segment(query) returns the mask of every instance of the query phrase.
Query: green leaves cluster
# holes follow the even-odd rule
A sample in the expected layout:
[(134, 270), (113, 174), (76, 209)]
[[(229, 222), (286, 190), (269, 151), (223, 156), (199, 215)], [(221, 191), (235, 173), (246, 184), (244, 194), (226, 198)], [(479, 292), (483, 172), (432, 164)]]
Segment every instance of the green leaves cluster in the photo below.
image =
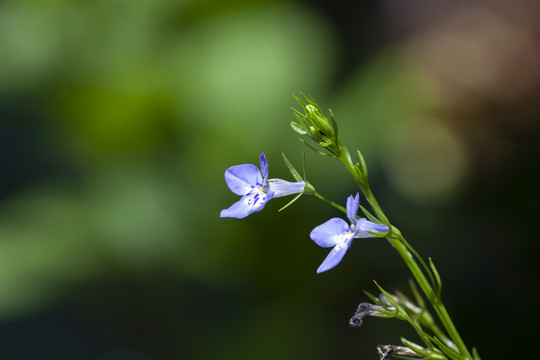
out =
[(311, 143), (300, 139), (309, 148), (322, 155), (340, 158), (342, 151), (340, 141), (338, 137), (338, 128), (332, 111), (330, 111), (330, 121), (327, 119), (319, 105), (315, 102), (313, 98), (305, 95), (301, 94), (303, 98), (295, 97), (295, 98), (302, 108), (303, 112), (293, 108), (294, 114), (298, 122), (291, 122), (292, 129), (301, 135), (306, 136), (311, 140)]

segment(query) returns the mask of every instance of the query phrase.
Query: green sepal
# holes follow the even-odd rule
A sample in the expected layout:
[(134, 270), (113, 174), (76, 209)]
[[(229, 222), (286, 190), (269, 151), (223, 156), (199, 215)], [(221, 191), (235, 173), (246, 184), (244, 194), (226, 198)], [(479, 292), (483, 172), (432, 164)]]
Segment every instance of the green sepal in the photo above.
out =
[(284, 153), (282, 153), (282, 156), (288, 168), (295, 180), (299, 182), (304, 181), (304, 180), (293, 166), (286, 157)]
[(454, 360), (466, 360), (468, 359), (464, 357), (443, 343), (441, 340), (434, 336), (431, 339), (439, 348), (444, 354), (445, 355)]
[(428, 258), (429, 264), (435, 279), (435, 289), (438, 303), (441, 299), (442, 283), (440, 276), (431, 258)]
[(368, 233), (375, 237), (384, 238), (388, 235), (390, 231), (384, 233), (380, 233), (369, 231), (366, 232)]
[(361, 205), (359, 205), (359, 206), (364, 214), (368, 219), (370, 221), (379, 224), (381, 224), (382, 223), (365, 208)]
[(294, 115), (298, 122), (298, 124), (301, 128), (303, 125), (304, 130), (309, 137), (313, 139), (314, 135), (312, 133), (312, 127), (304, 117), (304, 115), (297, 110), (293, 109), (295, 113), (294, 114)]
[(280, 209), (277, 211), (280, 212), (285, 209), (291, 205), (300, 197), (305, 193), (302, 193), (304, 192), (300, 193), (296, 196), (288, 203)]
[(389, 221), (382, 211), (380, 210), (378, 206), (371, 201), (370, 200), (369, 198), (366, 198), (375, 214), (378, 217), (379, 221), (388, 226), (390, 225)]
[(408, 319), (412, 321), (406, 312), (397, 302), (390, 293), (386, 292), (374, 279), (375, 284), (388, 301), (396, 310), (395, 311), (395, 316), (403, 320), (404, 320)]
[(376, 312), (370, 315), (371, 316), (381, 318), (393, 318), (397, 317), (397, 311), (386, 310), (380, 309), (374, 308), (376, 309), (372, 309)]
[(309, 148), (319, 154), (325, 156), (330, 156), (330, 154), (328, 153), (323, 152), (319, 150), (318, 150), (314, 147), (302, 139), (300, 139), (301, 142)]
[(334, 136), (334, 142), (337, 144), (339, 144), (338, 130), (338, 126), (333, 113), (331, 109), (329, 109), (330, 118), (331, 120), (331, 124)]
[(419, 307), (425, 310), (426, 309), (426, 305), (423, 298), (418, 290), (418, 289), (413, 279), (409, 278), (409, 284), (416, 301)]
[(376, 305), (383, 306), (381, 300), (376, 297), (372, 294), (366, 290), (364, 290), (364, 293), (369, 297), (371, 301), (375, 303)]
[(473, 359), (476, 360), (481, 360), (481, 358), (480, 358), (476, 348), (474, 347), (472, 350)]
[(300, 125), (297, 123), (293, 121), (291, 121), (290, 124), (291, 128), (296, 132), (301, 135), (307, 135), (307, 131)]
[(364, 291), (364, 292), (370, 299), (372, 301), (377, 305), (382, 306), (387, 306), (387, 304), (386, 304), (377, 297), (372, 294), (369, 292), (365, 290)]
[(357, 154), (360, 161), (359, 166), (359, 168), (363, 177), (364, 177), (364, 181), (367, 181), (368, 175), (368, 173), (367, 166), (363, 157), (360, 151), (358, 150), (357, 149)]
[(425, 357), (426, 358), (431, 358), (430, 356), (433, 354), (421, 346), (408, 340), (403, 337), (400, 337), (401, 342), (407, 347), (416, 353)]

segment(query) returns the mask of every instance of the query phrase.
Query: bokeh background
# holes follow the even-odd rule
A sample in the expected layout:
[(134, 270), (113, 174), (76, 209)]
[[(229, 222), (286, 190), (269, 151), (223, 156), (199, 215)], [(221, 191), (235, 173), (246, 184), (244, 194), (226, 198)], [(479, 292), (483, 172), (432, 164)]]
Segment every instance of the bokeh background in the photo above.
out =
[[(219, 212), (238, 199), (226, 186), (222, 174), (231, 165), (257, 162), (263, 150), (269, 159), (271, 177), (292, 179), (281, 159), (281, 152), (300, 168), (304, 149), (291, 128), (293, 95), (301, 91), (314, 96), (323, 108), (332, 108), (340, 125), (342, 137), (351, 149), (361, 149), (368, 164), (373, 190), (392, 221), (421, 254), (434, 258), (443, 279), (443, 297), (468, 346), (477, 346), (484, 359), (529, 358), (538, 322), (538, 273), (540, 82), (540, 3), (533, 0), (454, 1), (384, 0), (343, 4), (325, 1), (49, 0), (3, 0), (0, 8), (0, 359), (377, 359), (376, 344), (398, 344), (400, 335), (419, 341), (406, 325), (395, 320), (367, 319), (359, 330), (347, 326), (358, 303), (368, 300), (362, 290), (376, 291), (373, 278), (389, 290), (407, 290), (408, 271), (384, 239), (358, 239), (339, 267), (318, 276), (314, 272), (328, 252), (309, 240), (309, 230), (339, 213), (313, 197), (305, 196), (284, 212), (276, 212), (288, 199), (273, 199), (264, 210), (243, 220), (218, 218)], [(339, 163), (308, 151), (305, 158), (308, 178), (320, 192), (340, 203), (357, 190)]]

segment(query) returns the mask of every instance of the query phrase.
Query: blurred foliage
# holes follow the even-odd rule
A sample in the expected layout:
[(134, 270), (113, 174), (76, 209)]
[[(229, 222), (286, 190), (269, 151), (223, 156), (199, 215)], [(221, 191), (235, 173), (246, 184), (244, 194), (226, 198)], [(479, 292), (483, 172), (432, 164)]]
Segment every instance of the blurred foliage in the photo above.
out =
[[(460, 1), (451, 12), (432, 4), (425, 7), (437, 22), (421, 21), (422, 6), (413, 1), (407, 17), (395, 1), (386, 1), (364, 13), (358, 5), (345, 10), (318, 2), (284, 1), (246, 1), (5, 0), (0, 5), (0, 161), (4, 172), (0, 182), (0, 332), (7, 343), (0, 351), (1, 358), (34, 359), (178, 359), (243, 359), (376, 357), (376, 344), (398, 342), (398, 333), (414, 340), (398, 326), (370, 319), (360, 330), (347, 328), (347, 321), (375, 277), (385, 288), (406, 287), (407, 273), (385, 242), (359, 241), (338, 269), (319, 277), (314, 272), (325, 255), (307, 236), (313, 227), (337, 214), (307, 195), (282, 213), (276, 211), (288, 201), (278, 198), (244, 221), (218, 218), (219, 211), (237, 200), (223, 182), (223, 171), (234, 164), (255, 163), (263, 150), (269, 159), (271, 177), (291, 179), (281, 159), (282, 151), (299, 169), (303, 149), (290, 128), (292, 96), (300, 91), (313, 95), (324, 108), (332, 107), (340, 126), (340, 134), (351, 149), (358, 147), (366, 158), (375, 190), (394, 222), (421, 253), (435, 258), (446, 283), (444, 297), (470, 345), (477, 345), (483, 358), (496, 358), (500, 351), (488, 348), (499, 341), (492, 315), (498, 300), (478, 314), (479, 301), (520, 297), (514, 308), (530, 302), (534, 295), (532, 224), (537, 220), (537, 197), (530, 193), (536, 188), (540, 73), (537, 23), (528, 17), (539, 9), (526, 1), (500, 8), (474, 8)], [(320, 192), (340, 203), (356, 189), (337, 163), (307, 153), (306, 174)], [(515, 339), (522, 339), (523, 317), (512, 322)], [(369, 31), (358, 32), (355, 23), (370, 24)], [(366, 50), (365, 43), (379, 44)]]

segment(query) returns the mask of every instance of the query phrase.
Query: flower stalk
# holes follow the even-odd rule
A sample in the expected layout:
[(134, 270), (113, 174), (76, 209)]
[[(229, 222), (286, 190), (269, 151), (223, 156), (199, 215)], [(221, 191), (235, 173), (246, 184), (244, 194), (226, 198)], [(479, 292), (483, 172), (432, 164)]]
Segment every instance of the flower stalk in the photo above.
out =
[[(437, 314), (452, 343), (448, 341), (449, 347), (441, 342), (448, 339), (435, 324), (431, 316), (424, 319), (424, 323), (428, 321), (428, 327), (434, 332), (436, 336), (426, 341), (429, 346), (438, 345), (447, 356), (453, 359), (480, 359), (475, 352), (474, 358), (464, 343), (440, 297), (441, 283), (437, 270), (430, 259), (430, 267), (425, 262), (405, 239), (398, 229), (392, 226), (375, 197), (370, 188), (366, 164), (360, 152), (358, 152), (359, 161), (355, 163), (347, 149), (337, 135), (337, 124), (332, 113), (330, 121), (324, 116), (323, 112), (313, 99), (302, 94), (304, 99), (297, 98), (305, 113), (295, 110), (295, 115), (298, 121), (291, 126), (297, 133), (307, 136), (313, 144), (303, 143), (320, 154), (333, 157), (341, 162), (354, 180), (375, 214), (375, 218), (381, 223), (388, 226), (390, 230), (386, 237), (388, 241), (401, 257), (411, 272), (414, 278)], [(345, 209), (321, 196), (314, 191), (315, 196), (346, 213)], [(426, 276), (427, 272), (429, 280)]]

